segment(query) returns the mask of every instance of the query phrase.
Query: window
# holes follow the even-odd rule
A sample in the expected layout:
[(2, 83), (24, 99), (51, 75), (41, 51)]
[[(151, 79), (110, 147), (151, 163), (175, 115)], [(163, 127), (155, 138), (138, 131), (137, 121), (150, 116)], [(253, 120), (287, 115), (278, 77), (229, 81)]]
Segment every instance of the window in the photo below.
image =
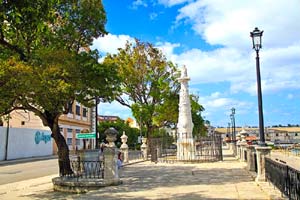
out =
[(298, 136), (298, 133), (295, 133), (295, 136)]
[(288, 136), (288, 133), (286, 133), (286, 136)]
[(72, 145), (72, 138), (67, 138), (67, 145)]
[(63, 128), (60, 127), (60, 133), (63, 133)]
[(280, 134), (276, 133), (276, 137), (280, 136), (278, 135)]
[(80, 115), (80, 106), (78, 105), (76, 105), (76, 115)]
[(21, 125), (25, 125), (25, 121), (21, 121)]
[(76, 129), (76, 133), (80, 133), (80, 129)]
[(87, 117), (87, 108), (83, 108), (83, 117)]
[(73, 130), (69, 128), (68, 127), (67, 132), (72, 133), (73, 131)]
[(80, 146), (80, 139), (76, 139), (76, 145)]

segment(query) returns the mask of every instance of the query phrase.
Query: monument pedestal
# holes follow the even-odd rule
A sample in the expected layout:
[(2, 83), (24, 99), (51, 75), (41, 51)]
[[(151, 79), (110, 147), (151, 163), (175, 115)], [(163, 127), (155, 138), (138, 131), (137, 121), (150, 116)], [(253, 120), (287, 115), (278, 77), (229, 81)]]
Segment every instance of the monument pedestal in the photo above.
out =
[(194, 160), (195, 158), (195, 150), (194, 139), (192, 138), (188, 138), (186, 139), (178, 139), (177, 142), (177, 160)]

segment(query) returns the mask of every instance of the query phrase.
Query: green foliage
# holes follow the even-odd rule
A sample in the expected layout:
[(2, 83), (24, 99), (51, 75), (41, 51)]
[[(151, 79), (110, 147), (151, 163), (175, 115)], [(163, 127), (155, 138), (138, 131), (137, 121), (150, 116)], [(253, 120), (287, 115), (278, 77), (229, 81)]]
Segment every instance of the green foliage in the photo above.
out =
[(174, 142), (174, 138), (168, 134), (166, 130), (162, 128), (161, 129), (155, 130), (152, 137), (155, 138), (161, 138), (161, 143), (162, 141), (163, 148), (167, 148)]
[[(119, 70), (118, 74), (121, 80), (121, 85), (123, 93), (129, 100), (124, 99), (123, 96), (118, 96), (116, 101), (132, 109), (133, 114), (137, 121), (147, 129), (147, 134), (152, 134), (154, 130), (165, 125), (170, 121), (174, 121), (177, 110), (175, 106), (169, 107), (167, 106), (172, 104), (170, 101), (172, 94), (176, 94), (178, 87), (176, 66), (172, 63), (166, 60), (165, 56), (161, 52), (151, 44), (142, 42), (136, 39), (134, 44), (128, 42), (124, 49), (119, 49), (119, 53), (112, 55), (108, 55), (105, 59), (104, 63), (110, 65), (117, 66)], [(169, 115), (164, 114), (169, 112)]]
[(104, 134), (105, 130), (106, 130), (111, 127), (115, 128), (118, 132), (117, 139), (115, 143), (119, 148), (122, 143), (120, 138), (122, 135), (124, 130), (125, 133), (128, 137), (127, 144), (129, 148), (134, 149), (138, 147), (137, 141), (138, 143), (138, 137), (140, 134), (140, 133), (139, 129), (135, 128), (131, 128), (128, 123), (127, 123), (123, 120), (120, 119), (115, 122), (100, 122), (98, 126), (98, 130), (100, 134), (100, 141), (102, 142), (106, 142), (105, 138), (107, 137)]
[(0, 91), (1, 95), (0, 102), (0, 114), (8, 113), (12, 110), (17, 109), (26, 109), (34, 112), (41, 117), (45, 125), (49, 125), (49, 119), (57, 119), (62, 113), (67, 112), (69, 103), (75, 100), (89, 106), (93, 104), (89, 101), (95, 96), (100, 96), (103, 100), (111, 101), (119, 91), (117, 73), (118, 68), (112, 68), (111, 66), (98, 63), (99, 56), (97, 51), (91, 51), (87, 48), (95, 37), (103, 36), (106, 32), (104, 26), (106, 22), (106, 16), (101, 1), (95, 0), (62, 1), (54, 0), (44, 1), (40, 0), (34, 1), (27, 0), (23, 1), (0, 1), (0, 50), (5, 50), (0, 52)]
[(199, 96), (194, 95), (190, 95), (191, 108), (192, 120), (194, 125), (193, 132), (193, 136), (204, 136), (208, 133), (207, 132), (204, 122), (205, 123), (201, 115), (201, 112), (204, 111), (204, 110), (203, 106), (198, 103), (199, 97)]
[(111, 101), (119, 91), (117, 72), (117, 68), (98, 63), (98, 52), (88, 50), (94, 38), (105, 35), (106, 14), (101, 0), (76, 0), (72, 1), (58, 0), (30, 0), (14, 1), (0, 0), (0, 112), (0, 116), (7, 114), (14, 110), (21, 109), (31, 111), (41, 118), (43, 124), (51, 129), (53, 137), (58, 147), (58, 154), (60, 162), (60, 171), (64, 174), (71, 174), (72, 170), (69, 164), (69, 150), (64, 138), (60, 133), (58, 125), (58, 120), (61, 114), (68, 112), (70, 103), (77, 101), (88, 106), (93, 104), (91, 100), (97, 96), (104, 100)]

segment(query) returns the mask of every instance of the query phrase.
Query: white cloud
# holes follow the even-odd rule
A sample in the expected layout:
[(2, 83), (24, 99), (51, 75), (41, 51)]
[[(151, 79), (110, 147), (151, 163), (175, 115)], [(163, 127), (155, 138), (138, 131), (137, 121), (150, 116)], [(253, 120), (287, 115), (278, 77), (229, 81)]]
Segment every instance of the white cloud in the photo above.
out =
[(265, 46), (274, 47), (290, 45), (299, 40), (298, 36), (300, 28), (300, 17), (299, 13), (300, 1), (294, 0), (287, 1), (283, 0), (272, 1), (268, 0), (247, 0), (243, 1), (237, 0), (229, 0), (225, 1), (215, 0), (197, 0), (186, 5), (179, 10), (179, 14), (177, 17), (177, 21), (185, 20), (192, 24), (193, 30), (206, 40), (211, 45), (219, 44), (232, 47), (244, 48), (244, 49), (249, 47), (250, 41), (249, 32), (253, 30), (256, 26), (264, 30), (263, 42)]
[(169, 7), (176, 5), (182, 4), (188, 2), (192, 2), (192, 0), (158, 0), (159, 5), (160, 4), (164, 4), (162, 5)]
[(250, 33), (256, 26), (264, 30), (263, 39), (263, 47), (260, 53), (260, 67), (262, 83), (262, 89), (264, 93), (272, 93), (289, 88), (290, 89), (300, 89), (300, 40), (299, 36), (300, 28), (300, 16), (299, 11), (300, 5), (300, 1), (296, 0), (287, 1), (283, 0), (272, 1), (268, 0), (247, 0), (243, 1), (237, 0), (229, 0), (225, 1), (213, 0), (177, 1), (167, 0), (160, 0), (159, 2), (165, 5), (171, 6), (186, 3), (179, 9), (179, 13), (176, 18), (177, 26), (183, 21), (192, 25), (192, 29), (209, 44), (214, 45), (221, 45), (221, 48), (211, 51), (204, 51), (197, 49), (191, 49), (180, 54), (175, 54), (174, 50), (179, 44), (173, 45), (167, 42), (162, 44), (161, 48), (166, 51), (166, 55), (174, 62), (180, 65), (186, 65), (191, 78), (191, 83), (209, 83), (227, 81), (231, 83), (230, 91), (234, 93), (243, 91), (256, 96), (256, 82), (255, 53), (252, 51)]
[(254, 106), (252, 102), (242, 101), (231, 98), (226, 97), (226, 95), (221, 93), (222, 92), (216, 92), (212, 93), (208, 96), (203, 96), (199, 93), (199, 103), (204, 106), (205, 110), (203, 113), (203, 117), (204, 115), (208, 119), (212, 116), (213, 116), (217, 113), (223, 113), (226, 119), (226, 116), (229, 116), (232, 107), (235, 107), (237, 115), (238, 114), (244, 114), (249, 113), (249, 111), (254, 108), (252, 107)]
[(117, 53), (118, 48), (124, 48), (127, 41), (134, 42), (134, 39), (131, 37), (127, 35), (115, 35), (109, 34), (102, 37), (100, 37), (94, 40), (93, 42), (92, 49), (96, 49), (102, 53), (108, 53), (112, 54)]
[(147, 5), (146, 1), (142, 0), (135, 0), (134, 2), (133, 0), (132, 6), (129, 8), (133, 9), (137, 9), (139, 6), (148, 7), (148, 3)]
[(149, 16), (151, 20), (155, 20), (157, 18), (158, 14), (154, 12), (152, 12), (152, 14), (151, 12)]

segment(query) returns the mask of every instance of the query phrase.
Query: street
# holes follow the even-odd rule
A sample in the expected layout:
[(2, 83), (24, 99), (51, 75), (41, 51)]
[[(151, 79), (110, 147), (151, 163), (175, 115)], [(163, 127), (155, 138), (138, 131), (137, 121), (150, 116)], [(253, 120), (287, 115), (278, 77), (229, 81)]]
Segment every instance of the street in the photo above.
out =
[(7, 166), (0, 166), (0, 185), (16, 182), (24, 180), (36, 178), (55, 174), (58, 174), (58, 163), (57, 158), (53, 158), (55, 159), (51, 159), (40, 161), (35, 161), (24, 163), (5, 165)]

